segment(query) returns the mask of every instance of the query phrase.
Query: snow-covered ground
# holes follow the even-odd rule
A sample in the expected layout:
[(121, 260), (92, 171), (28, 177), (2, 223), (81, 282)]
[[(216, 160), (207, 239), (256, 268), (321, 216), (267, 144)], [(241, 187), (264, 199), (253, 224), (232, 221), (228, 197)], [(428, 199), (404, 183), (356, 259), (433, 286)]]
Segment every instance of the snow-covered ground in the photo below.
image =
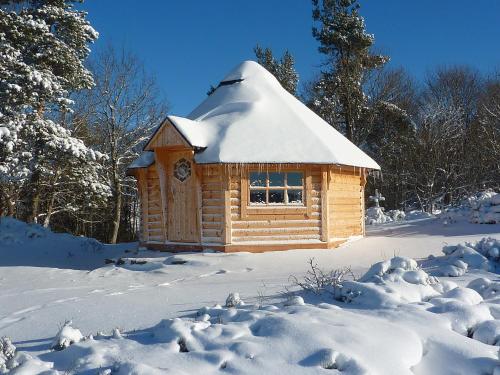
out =
[[(500, 237), (500, 225), (472, 224), (461, 222), (446, 225), (440, 220), (426, 218), (370, 227), (367, 237), (350, 242), (335, 250), (303, 250), (258, 254), (239, 253), (235, 254), (206, 253), (174, 254), (138, 251), (136, 244), (105, 246), (88, 239), (53, 233), (7, 219), (0, 221), (0, 336), (9, 336), (18, 350), (36, 357), (19, 368), (33, 374), (51, 366), (60, 373), (163, 374), (217, 373), (221, 371), (236, 373), (321, 373), (326, 368), (348, 374), (492, 374), (498, 364), (498, 348), (500, 333), (500, 305), (497, 296), (498, 270), (473, 269), (474, 265), (457, 277), (434, 277), (445, 267), (460, 265), (462, 250), (448, 248), (446, 258), (441, 258), (443, 246), (479, 240), (484, 237)], [(409, 260), (391, 268), (391, 262), (381, 263), (361, 279), (362, 283), (347, 282), (339, 302), (327, 291), (319, 295), (299, 293), (306, 303), (298, 297), (289, 299), (283, 294), (291, 286), (290, 274), (301, 278), (307, 270), (310, 257), (325, 270), (350, 266), (356, 276), (361, 276), (375, 263), (389, 260), (395, 256), (414, 258), (432, 275), (417, 270)], [(93, 334), (95, 339), (81, 342), (61, 351), (50, 351), (55, 336), (67, 320), (85, 336)], [(245, 305), (228, 308), (213, 305), (224, 304), (230, 292), (238, 292)], [(480, 277), (491, 279), (493, 284), (477, 281), (472, 285), (477, 291), (464, 287)], [(124, 264), (105, 264), (105, 260), (121, 258)], [(110, 336), (115, 328), (114, 338), (96, 336), (98, 331)], [(429, 254), (440, 258), (427, 260)]]

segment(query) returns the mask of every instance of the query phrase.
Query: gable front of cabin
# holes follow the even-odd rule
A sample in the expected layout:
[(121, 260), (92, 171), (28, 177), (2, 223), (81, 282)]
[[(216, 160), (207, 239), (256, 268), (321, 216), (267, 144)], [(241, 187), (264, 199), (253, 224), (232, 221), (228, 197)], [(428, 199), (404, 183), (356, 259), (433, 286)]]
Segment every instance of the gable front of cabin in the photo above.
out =
[(141, 203), (141, 244), (147, 247), (162, 250), (200, 250), (208, 248), (224, 251), (252, 251), (281, 250), (307, 248), (333, 248), (351, 236), (364, 235), (364, 190), (366, 170), (347, 166), (307, 164), (197, 164), (194, 159), (195, 151), (171, 123), (165, 123), (148, 143), (146, 150), (154, 151), (155, 161), (153, 165), (136, 171)]

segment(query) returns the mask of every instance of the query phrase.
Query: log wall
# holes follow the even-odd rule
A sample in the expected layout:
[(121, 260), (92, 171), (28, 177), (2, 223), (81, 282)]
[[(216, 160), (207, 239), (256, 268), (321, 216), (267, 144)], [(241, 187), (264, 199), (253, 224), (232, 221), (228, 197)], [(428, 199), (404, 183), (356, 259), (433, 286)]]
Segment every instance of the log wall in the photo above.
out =
[(232, 167), (229, 172), (230, 180), (231, 243), (236, 245), (250, 242), (267, 243), (300, 242), (321, 241), (321, 166), (304, 166), (291, 170), (305, 170), (305, 207), (293, 207), (274, 206), (262, 208), (253, 208), (259, 206), (248, 206), (245, 190), (247, 183), (245, 178), (247, 171)]
[(328, 189), (328, 202), (329, 208), (328, 223), (329, 236), (330, 240), (358, 235), (362, 235), (364, 228), (364, 170), (346, 167), (330, 167)]
[[(229, 166), (215, 165), (197, 165), (196, 172), (200, 181), (198, 200), (201, 204), (198, 209), (199, 221), (201, 223), (200, 244), (220, 246), (227, 245), (298, 243), (334, 243), (351, 236), (364, 234), (364, 170), (345, 167), (310, 165), (294, 169), (305, 171), (305, 179), (304, 206), (285, 207), (281, 206), (259, 207), (246, 204), (246, 177), (249, 170)], [(164, 218), (166, 207), (162, 211), (160, 184), (156, 167), (154, 165), (142, 171), (139, 177), (140, 183), (143, 226), (141, 232), (143, 242), (166, 242)]]
[(141, 215), (141, 241), (148, 242), (165, 242), (165, 228), (163, 224), (163, 216), (161, 200), (160, 184), (155, 164), (147, 168), (142, 169), (139, 176), (139, 183), (141, 203), (142, 212)]
[(222, 171), (222, 166), (218, 165), (204, 165), (199, 167), (201, 170), (199, 173), (201, 180), (201, 242), (205, 244), (223, 244), (224, 240), (223, 236), (224, 232), (224, 213), (225, 209), (224, 200), (224, 183)]

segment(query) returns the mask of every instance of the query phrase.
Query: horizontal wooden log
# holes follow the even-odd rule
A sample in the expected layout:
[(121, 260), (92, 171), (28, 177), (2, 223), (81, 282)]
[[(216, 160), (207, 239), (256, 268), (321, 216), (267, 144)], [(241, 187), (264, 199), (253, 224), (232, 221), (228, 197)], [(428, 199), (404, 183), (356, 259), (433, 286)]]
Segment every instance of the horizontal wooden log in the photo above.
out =
[(332, 180), (331, 180), (334, 185), (337, 184), (355, 185), (359, 185), (361, 184), (361, 180), (359, 177), (355, 177), (337, 176), (333, 176)]
[(148, 230), (153, 229), (162, 229), (163, 227), (162, 223), (161, 222), (157, 222), (155, 223), (150, 222), (146, 224), (148, 225), (147, 226)]
[(207, 191), (202, 191), (202, 198), (203, 200), (208, 199), (218, 199), (222, 200), (223, 196), (223, 194), (222, 190), (216, 191), (211, 191), (205, 190)]
[(203, 230), (208, 229), (218, 229), (222, 230), (223, 226), (222, 222), (203, 222), (202, 224), (202, 228)]
[(233, 229), (254, 228), (271, 228), (294, 227), (319, 227), (322, 222), (319, 220), (280, 220), (254, 221), (248, 220), (250, 221), (236, 221), (232, 223)]
[(202, 237), (202, 242), (205, 243), (222, 243), (222, 239), (219, 237)]
[(221, 175), (204, 175), (202, 178), (202, 180), (204, 184), (211, 183), (220, 183), (224, 180), (223, 179)]
[(164, 240), (163, 236), (149, 236), (148, 239), (148, 241), (155, 242), (163, 242)]
[(205, 222), (222, 222), (223, 220), (223, 215), (219, 214), (202, 214), (202, 221)]
[(361, 205), (357, 205), (341, 204), (330, 204), (329, 207), (330, 212), (335, 215), (336, 214), (341, 214), (347, 212), (355, 212), (357, 213), (362, 211), (362, 209)]
[(360, 226), (362, 225), (361, 220), (361, 216), (357, 218), (350, 219), (334, 218), (331, 224), (335, 227), (355, 227)]
[(330, 188), (329, 186), (329, 191), (334, 192), (343, 192), (345, 191), (350, 192), (348, 191), (355, 192), (361, 192), (361, 186), (358, 184), (331, 184)]
[(335, 199), (344, 198), (351, 198), (356, 199), (360, 204), (361, 196), (361, 192), (360, 190), (358, 191), (334, 191), (332, 195), (332, 197), (335, 201)]
[(279, 241), (284, 242), (288, 241), (307, 240), (320, 240), (320, 235), (311, 234), (313, 235), (286, 235), (264, 236), (253, 236), (237, 237), (233, 237), (233, 242), (235, 243), (239, 242), (252, 241)]
[(357, 211), (353, 211), (337, 212), (332, 212), (330, 218), (333, 219), (339, 219), (343, 220), (356, 219), (360, 220), (362, 216), (362, 214), (361, 210)]
[(286, 235), (315, 235), (320, 233), (320, 227), (293, 227), (291, 228), (259, 228), (237, 229), (233, 229), (232, 233), (233, 237), (265, 236)]
[(345, 198), (333, 196), (332, 199), (333, 202), (330, 202), (330, 205), (344, 205), (361, 206), (361, 202), (362, 203), (360, 198)]
[(362, 230), (359, 230), (355, 231), (348, 231), (331, 233), (330, 236), (336, 238), (348, 238), (354, 236), (358, 236), (362, 235)]
[(202, 191), (222, 191), (222, 183), (202, 183)]
[(216, 198), (218, 199), (202, 199), (202, 207), (215, 206), (219, 207), (223, 207), (224, 205), (224, 200), (222, 199)]
[(202, 214), (220, 214), (222, 217), (222, 215), (224, 211), (224, 207), (222, 206), (203, 206), (202, 209)]
[(163, 232), (162, 228), (147, 228), (146, 231), (149, 235), (158, 235), (162, 233)]
[(221, 229), (203, 229), (203, 233), (202, 233), (204, 238), (207, 237), (214, 237), (221, 238), (223, 230)]
[(313, 198), (315, 197), (320, 198), (321, 196), (321, 190), (313, 190), (309, 192), (306, 192), (306, 194), (309, 193)]
[(330, 230), (330, 233), (345, 232), (352, 232), (360, 230), (362, 227), (361, 223), (356, 223), (358, 224), (349, 225), (343, 224), (345, 225), (333, 225)]

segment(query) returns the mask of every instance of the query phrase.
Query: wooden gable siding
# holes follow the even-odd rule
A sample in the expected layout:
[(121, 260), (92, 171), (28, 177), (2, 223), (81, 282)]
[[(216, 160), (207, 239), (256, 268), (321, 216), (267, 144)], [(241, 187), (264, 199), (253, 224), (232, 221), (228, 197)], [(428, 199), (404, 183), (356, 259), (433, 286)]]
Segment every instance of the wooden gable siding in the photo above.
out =
[(163, 242), (165, 238), (160, 188), (160, 184), (155, 164), (145, 169), (141, 169), (138, 177), (139, 181), (139, 185), (141, 202), (141, 241), (146, 242)]
[(336, 167), (330, 167), (329, 173), (328, 196), (329, 213), (328, 216), (329, 239), (332, 240), (363, 234), (364, 228), (364, 170), (359, 168), (347, 167)]
[(163, 147), (173, 147), (190, 148), (190, 146), (182, 136), (168, 120), (166, 120), (148, 143), (145, 149), (151, 151), (156, 148)]
[[(292, 170), (305, 170), (305, 207), (269, 207), (258, 209), (254, 212), (250, 213), (255, 208), (249, 209), (244, 202), (247, 201), (246, 192), (247, 186), (245, 180), (249, 167), (244, 169), (234, 167), (229, 170), (230, 181), (231, 233), (231, 243), (238, 244), (263, 241), (273, 243), (293, 241), (321, 240), (321, 166), (298, 166)], [(283, 170), (283, 168), (269, 166), (269, 170)], [(247, 211), (242, 214), (242, 209)]]

